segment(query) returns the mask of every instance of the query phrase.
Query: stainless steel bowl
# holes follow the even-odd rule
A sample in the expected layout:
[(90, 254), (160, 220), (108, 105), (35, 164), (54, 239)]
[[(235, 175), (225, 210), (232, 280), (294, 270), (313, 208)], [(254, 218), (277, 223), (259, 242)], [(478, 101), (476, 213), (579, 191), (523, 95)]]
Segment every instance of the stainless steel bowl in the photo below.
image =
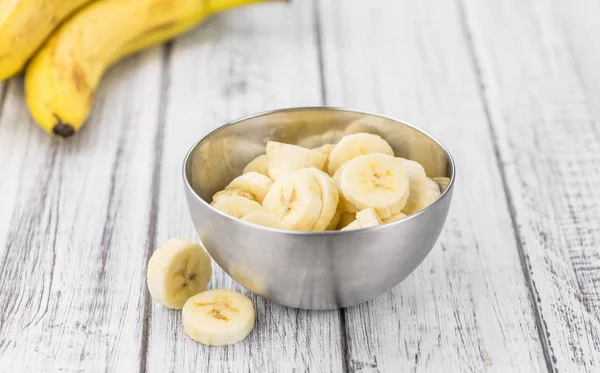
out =
[[(202, 242), (215, 261), (234, 279), (249, 290), (273, 301), (291, 307), (309, 309), (330, 309), (348, 307), (371, 299), (389, 290), (409, 275), (423, 260), (433, 247), (443, 227), (450, 204), (455, 174), (454, 160), (444, 146), (424, 132), (408, 124), (383, 116), (335, 108), (314, 107), (286, 109), (263, 113), (237, 120), (221, 127), (202, 138), (191, 149), (184, 160), (183, 171), (186, 197), (191, 216)], [(358, 132), (377, 133), (389, 142), (397, 155), (420, 162), (430, 177), (445, 176), (450, 178), (450, 183), (439, 199), (429, 207), (403, 220), (371, 228), (347, 231), (313, 232), (281, 230), (256, 225), (233, 218), (214, 209), (210, 204), (212, 195), (241, 173), (244, 166), (255, 157), (264, 152), (266, 141), (272, 140), (312, 147), (337, 141), (344, 135)]]

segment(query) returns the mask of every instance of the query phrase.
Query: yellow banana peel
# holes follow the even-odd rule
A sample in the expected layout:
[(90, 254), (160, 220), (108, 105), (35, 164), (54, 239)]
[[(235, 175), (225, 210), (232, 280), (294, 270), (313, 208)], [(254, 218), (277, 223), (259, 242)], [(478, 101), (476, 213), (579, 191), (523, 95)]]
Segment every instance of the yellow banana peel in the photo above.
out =
[(82, 9), (60, 26), (35, 55), (26, 70), (25, 77), (25, 91), (26, 101), (32, 116), (43, 129), (60, 137), (69, 137), (79, 130), (87, 118), (93, 105), (95, 92), (103, 74), (113, 63), (128, 55), (145, 48), (168, 40), (190, 29), (211, 14), (251, 3), (264, 2), (273, 0), (98, 0)]
[(0, 80), (6, 79), (18, 73), (43, 42), (60, 23), (71, 14), (93, 0), (0, 0)]

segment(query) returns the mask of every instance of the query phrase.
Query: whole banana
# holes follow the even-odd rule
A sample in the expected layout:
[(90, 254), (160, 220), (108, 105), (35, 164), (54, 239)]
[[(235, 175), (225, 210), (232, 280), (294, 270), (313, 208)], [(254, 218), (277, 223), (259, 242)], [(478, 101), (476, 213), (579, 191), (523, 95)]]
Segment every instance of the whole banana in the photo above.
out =
[(0, 80), (4, 80), (19, 72), (24, 66), (27, 61), (56, 27), (67, 17), (79, 8), (93, 0), (0, 0)]
[(109, 66), (125, 56), (183, 33), (211, 14), (234, 7), (257, 2), (264, 2), (270, 0), (100, 0), (94, 2), (81, 10), (62, 25), (49, 39), (34, 57), (26, 70), (25, 79), (25, 98), (32, 116), (44, 130), (61, 137), (69, 137), (79, 130), (87, 118), (93, 105), (95, 91), (103, 74)]

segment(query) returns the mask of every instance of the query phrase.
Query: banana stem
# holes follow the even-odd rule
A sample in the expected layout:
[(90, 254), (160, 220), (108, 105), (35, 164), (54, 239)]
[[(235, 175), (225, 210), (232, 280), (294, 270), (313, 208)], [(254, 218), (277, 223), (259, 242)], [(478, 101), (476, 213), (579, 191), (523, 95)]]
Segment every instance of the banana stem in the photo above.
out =
[(207, 13), (215, 13), (227, 10), (233, 8), (254, 3), (273, 2), (290, 2), (290, 0), (204, 0), (206, 5)]

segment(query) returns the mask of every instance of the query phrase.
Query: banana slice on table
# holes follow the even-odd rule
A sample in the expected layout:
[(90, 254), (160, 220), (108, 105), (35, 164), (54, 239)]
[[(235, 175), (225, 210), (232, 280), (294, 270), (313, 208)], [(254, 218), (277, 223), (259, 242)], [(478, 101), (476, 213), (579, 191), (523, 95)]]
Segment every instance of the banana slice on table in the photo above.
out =
[[(339, 191), (339, 207), (342, 211), (354, 214), (361, 210), (346, 199), (341, 189), (341, 177), (346, 164), (344, 164), (336, 171), (332, 178), (337, 187)], [(349, 222), (355, 219), (354, 215)]]
[(269, 175), (273, 180), (277, 180), (286, 173), (309, 167), (314, 167), (322, 170), (328, 157), (321, 152), (294, 145), (271, 141), (268, 141), (266, 148), (266, 153), (268, 161), (268, 165)]
[(231, 197), (234, 196), (238, 196), (246, 198), (252, 201), (255, 201), (254, 196), (250, 193), (235, 189), (228, 189), (217, 192), (213, 195), (211, 204), (213, 205), (225, 198)]
[(383, 223), (387, 223), (402, 219), (408, 216), (402, 212), (397, 212), (399, 213), (394, 214), (388, 218), (387, 219), (383, 219)]
[(305, 173), (311, 175), (319, 185), (321, 192), (321, 197), (322, 205), (319, 217), (313, 228), (316, 231), (323, 231), (328, 227), (337, 211), (337, 208), (339, 200), (339, 193), (335, 184), (329, 175), (324, 172), (313, 167), (299, 170), (298, 173)]
[(242, 220), (256, 224), (270, 227), (279, 228), (283, 228), (283, 226), (279, 220), (272, 214), (265, 211), (253, 211), (242, 217)]
[(262, 211), (265, 209), (259, 203), (240, 196), (233, 196), (222, 199), (213, 205), (214, 208), (228, 215), (232, 216), (236, 218), (242, 218), (246, 215), (253, 211)]
[(188, 299), (183, 307), (182, 316), (184, 331), (191, 339), (202, 344), (210, 346), (222, 346), (235, 344), (245, 339), (250, 333), (254, 327), (255, 321), (255, 313), (253, 305), (249, 298), (235, 291), (216, 289), (202, 292)]
[(331, 152), (336, 145), (334, 144), (324, 144), (324, 145), (314, 148), (313, 150), (320, 152), (326, 155), (327, 156), (329, 156)]
[(385, 219), (402, 210), (409, 195), (409, 181), (403, 160), (384, 154), (369, 154), (354, 158), (346, 163), (339, 177), (339, 185), (344, 198), (359, 209), (374, 208), (380, 218)]
[(337, 229), (340, 230), (345, 227), (352, 223), (352, 222), (356, 220), (356, 215), (355, 213), (343, 212), (341, 215), (340, 220), (338, 224)]
[(247, 164), (246, 166), (243, 170), (243, 174), (250, 172), (257, 172), (264, 175), (268, 176), (268, 163), (266, 154), (264, 154), (257, 157)]
[(209, 256), (200, 245), (183, 238), (172, 238), (157, 249), (149, 260), (147, 270), (147, 285), (152, 298), (166, 307), (173, 309), (181, 309), (190, 297), (204, 290), (208, 284), (212, 275), (211, 261)]
[(331, 220), (329, 224), (325, 230), (329, 231), (330, 230), (336, 230), (339, 223), (341, 219), (342, 213), (339, 209), (336, 209), (336, 212)]
[(273, 182), (269, 177), (254, 171), (245, 173), (237, 177), (226, 186), (225, 189), (234, 189), (243, 191), (251, 194), (257, 202), (262, 203)]
[(282, 222), (283, 226), (289, 229), (302, 230), (312, 230), (320, 217), (322, 208), (321, 189), (314, 176), (306, 172), (293, 171), (287, 173), (274, 183), (263, 202), (265, 208)]
[(366, 228), (381, 225), (382, 222), (374, 208), (367, 208), (356, 213), (356, 220), (359, 224), (361, 228)]
[(427, 176), (423, 167), (418, 162), (402, 158), (399, 158), (403, 161), (409, 180), (409, 195), (406, 204), (402, 210), (404, 214), (409, 215), (417, 211), (422, 208), (423, 193), (425, 193)]
[(327, 162), (327, 170), (330, 175), (334, 175), (337, 170), (346, 162), (361, 155), (379, 153), (394, 156), (394, 153), (390, 145), (378, 135), (364, 133), (355, 134), (344, 136), (336, 146), (332, 149)]
[(436, 182), (439, 186), (440, 192), (443, 193), (446, 189), (448, 187), (450, 180), (448, 177), (435, 177), (431, 179)]

